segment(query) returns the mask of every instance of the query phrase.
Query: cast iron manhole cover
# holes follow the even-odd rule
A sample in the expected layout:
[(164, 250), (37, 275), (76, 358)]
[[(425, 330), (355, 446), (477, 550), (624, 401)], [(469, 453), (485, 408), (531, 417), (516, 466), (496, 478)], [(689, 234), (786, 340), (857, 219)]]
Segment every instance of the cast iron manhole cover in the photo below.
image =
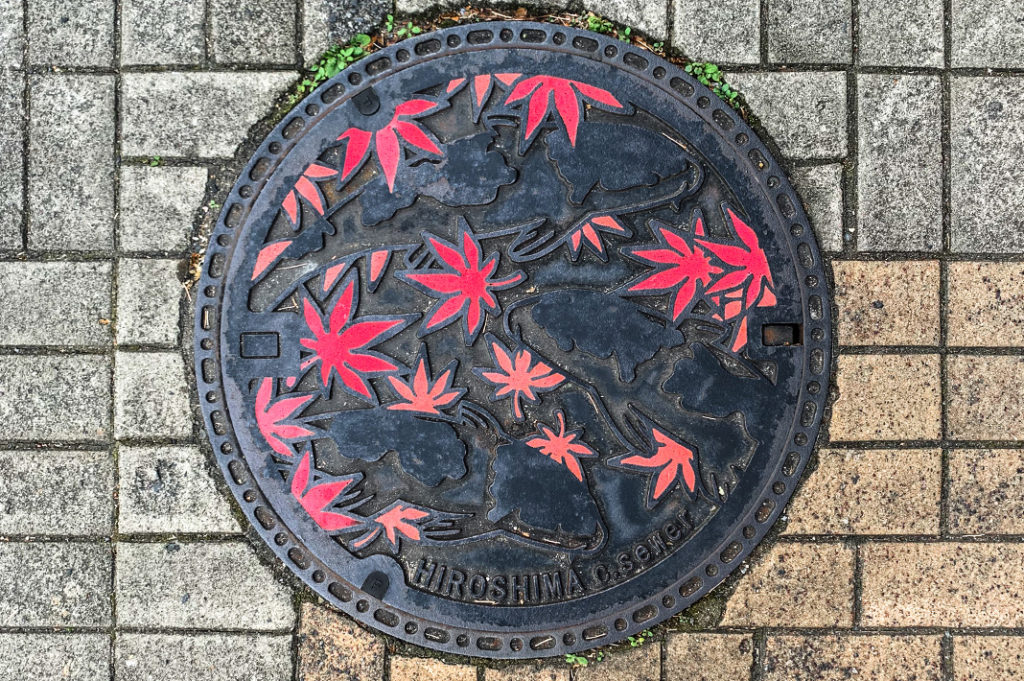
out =
[(238, 501), (275, 553), (317, 593), (360, 621), (396, 637), (439, 650), (492, 657), (550, 656), (615, 641), (677, 613), (716, 586), (760, 540), (793, 490), (819, 430), (830, 371), (830, 304), (814, 238), (793, 189), (765, 146), (729, 107), (671, 64), (615, 40), (551, 25), (514, 23), (465, 26), (407, 40), (349, 68), (290, 113), (257, 151), (226, 203), (209, 249), (199, 297), (196, 333), (198, 387), (212, 443)]

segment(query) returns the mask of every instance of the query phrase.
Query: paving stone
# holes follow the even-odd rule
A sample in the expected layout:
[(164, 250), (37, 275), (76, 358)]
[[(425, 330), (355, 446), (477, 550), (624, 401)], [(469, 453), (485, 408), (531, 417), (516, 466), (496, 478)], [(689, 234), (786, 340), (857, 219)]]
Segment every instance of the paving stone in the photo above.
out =
[(794, 168), (790, 173), (790, 177), (803, 202), (822, 250), (833, 252), (840, 251), (843, 246), (843, 193), (842, 182), (843, 168), (839, 163), (826, 165)]
[(545, 665), (539, 664), (520, 664), (500, 669), (485, 669), (484, 681), (571, 681), (571, 671), (560, 660), (555, 664), (563, 664), (563, 666), (557, 667), (550, 664)]
[(477, 681), (477, 670), (474, 666), (462, 664), (449, 664), (436, 659), (392, 656), (390, 660), (390, 681)]
[(1024, 65), (1024, 5), (1017, 0), (952, 0), (951, 61), (953, 67), (1018, 68)]
[(30, 355), (0, 356), (0, 420), (9, 430), (8, 439), (39, 441), (51, 440), (68, 441), (104, 440), (109, 437), (110, 361), (106, 356), (82, 355), (34, 356)]
[(203, 33), (204, 15), (204, 4), (197, 2), (181, 2), (177, 0), (122, 0), (121, 19), (121, 64), (126, 65), (197, 65), (202, 63), (205, 57), (205, 38)]
[(921, 0), (911, 3), (894, 3), (887, 0), (858, 0), (859, 22), (858, 59), (862, 66), (904, 66), (941, 68), (944, 64), (943, 29), (944, 17), (943, 0)]
[(255, 64), (260, 63), (293, 63), (295, 59), (295, 35), (296, 5), (295, 0), (264, 0), (258, 3), (240, 2), (233, 0), (208, 0), (212, 56), (215, 62), (222, 64), (231, 63)]
[(895, 345), (926, 346), (939, 344), (939, 304), (940, 264), (936, 261), (832, 261), (835, 280), (835, 301), (839, 310), (838, 331), (841, 345)]
[[(23, 99), (25, 87), (25, 75), (6, 69), (0, 62), (0, 147), (5, 151), (0, 156), (0, 249), (20, 250), (22, 246), (23, 194), (22, 187), (23, 165)], [(0, 50), (4, 49), (4, 4), (11, 0), (0, 0)]]
[(301, 605), (299, 625), (296, 638), (297, 644), (297, 681), (332, 681), (336, 679), (349, 679), (353, 681), (377, 681), (383, 677), (385, 646), (383, 639), (358, 626), (349, 618), (333, 610), (306, 602)]
[(31, 77), (31, 113), (28, 184), (31, 215), (29, 227), (29, 246), (34, 249), (53, 250), (105, 250), (113, 248), (114, 192), (114, 80), (112, 76), (96, 75), (46, 75)]
[(123, 259), (118, 261), (117, 324), (117, 340), (120, 345), (144, 344), (163, 345), (176, 345), (179, 337), (180, 303), (184, 289), (179, 274), (180, 261), (156, 259)]
[(291, 636), (191, 634), (187, 635), (120, 633), (116, 640), (115, 673), (118, 681), (150, 681), (154, 679), (174, 679), (178, 681), (291, 681)]
[(0, 0), (0, 69), (7, 67), (21, 66), (23, 62), (24, 37), (23, 28), (23, 0)]
[(192, 435), (192, 418), (182, 357), (176, 353), (150, 353), (118, 352), (116, 359), (115, 382), (115, 438), (184, 438)]
[(119, 543), (117, 552), (115, 590), (118, 606), (118, 625), (130, 627), (241, 629), (256, 631), (283, 630), (289, 628), (295, 619), (289, 589), (275, 580), (269, 568), (262, 564), (249, 545), (242, 542), (196, 543)]
[(228, 503), (216, 488), (204, 455), (197, 447), (137, 447), (121, 446), (119, 450), (119, 533), (227, 533), (240, 531), (238, 525), (232, 516)]
[(745, 98), (752, 110), (778, 145), (783, 155), (790, 158), (819, 158), (845, 156), (847, 152), (846, 74), (837, 72), (779, 72), (775, 73), (746, 73), (728, 74), (727, 79)]
[(694, 633), (676, 633), (669, 635), (666, 648), (665, 667), (665, 681), (745, 681), (750, 678), (753, 659), (753, 641), (751, 635), (741, 634)]
[(24, 681), (28, 679), (35, 681), (108, 681), (110, 677), (109, 661), (110, 653), (110, 638), (105, 634), (35, 634), (5, 633), (0, 636), (0, 681)]
[(1024, 667), (1024, 637), (1016, 636), (956, 636), (953, 640), (953, 680), (958, 681), (1007, 681), (1017, 678)]
[(953, 346), (1024, 347), (1024, 264), (1017, 262), (949, 262), (948, 267), (948, 319), (947, 342)]
[(874, 681), (938, 681), (943, 678), (940, 636), (890, 636), (886, 635), (828, 636), (768, 635), (766, 645), (764, 681), (845, 681), (849, 679), (870, 679)]
[[(1024, 164), (1020, 162), (1024, 155), (1024, 78), (1003, 77), (983, 78), (956, 78), (951, 83), (951, 249), (956, 252), (1024, 252)], [(986, 11), (992, 11), (992, 17), (1002, 16), (985, 3)]]
[(819, 453), (819, 466), (810, 476), (790, 503), (787, 513), (790, 519), (786, 532), (792, 534), (938, 534), (941, 484), (941, 451), (929, 449), (916, 450), (824, 450)]
[(598, 664), (577, 669), (575, 673), (575, 681), (659, 681), (661, 668), (660, 651), (660, 645), (646, 645), (641, 647), (630, 649), (625, 649), (608, 654), (604, 660)]
[(10, 346), (60, 346), (101, 347), (110, 343), (110, 307), (111, 265), (105, 262), (1, 262), (0, 267), (0, 288), (4, 293), (0, 301), (0, 344)]
[(713, 3), (708, 3), (701, 0), (674, 0), (674, 28), (672, 39), (674, 47), (684, 52), (691, 60), (721, 63), (757, 64), (760, 59), (760, 3), (749, 0), (730, 0)]
[(77, 0), (70, 2), (63, 0), (27, 0), (29, 54), (31, 65), (111, 67), (113, 61), (115, 0)]
[(111, 576), (111, 555), (109, 545), (94, 543), (52, 543), (48, 542), (16, 543), (0, 542), (0, 591), (4, 596), (0, 601), (0, 627), (106, 627), (110, 621), (109, 587)]
[(321, 54), (329, 48), (333, 42), (331, 36), (331, 0), (305, 0), (303, 6), (302, 19), (303, 23), (302, 28), (301, 48), (304, 66), (309, 67), (315, 65)]
[(981, 440), (1024, 440), (1024, 393), (1020, 392), (1024, 380), (1024, 357), (1010, 356), (980, 356), (954, 355), (947, 358), (948, 404), (947, 418), (948, 436), (952, 439)]
[(107, 451), (23, 450), (0, 452), (0, 535), (109, 535), (113, 508), (114, 470), (113, 459)]
[(768, 0), (767, 13), (768, 57), (772, 63), (850, 63), (852, 56), (852, 13), (851, 0)]
[[(346, 42), (357, 33), (372, 33), (381, 26), (387, 14), (395, 12), (395, 4), (390, 0), (304, 0), (304, 12), (307, 18), (311, 10), (325, 15), (331, 41), (341, 43)], [(405, 10), (398, 9), (399, 14)], [(398, 4), (402, 5), (402, 0)]]
[(274, 100), (300, 75), (294, 72), (228, 72), (200, 73), (163, 72), (159, 73), (125, 73), (122, 78), (122, 152), (128, 156), (142, 156), (231, 157), (250, 126), (268, 113)]
[(858, 249), (864, 251), (936, 251), (942, 248), (942, 210), (941, 83), (937, 76), (859, 75), (858, 79), (859, 137), (858, 184)]
[(833, 407), (833, 413), (830, 425), (831, 441), (854, 440), (933, 440), (941, 438), (941, 406), (939, 360), (938, 355), (840, 355), (837, 378), (839, 397)]
[(998, 450), (952, 450), (949, 454), (949, 521), (951, 531), (958, 534), (1024, 534), (1024, 450)]
[(193, 230), (193, 217), (204, 196), (207, 182), (207, 171), (203, 168), (169, 167), (129, 167), (121, 168), (119, 244), (123, 251), (133, 253), (151, 251), (186, 251), (190, 245), (189, 238)]
[(850, 626), (853, 621), (853, 579), (854, 557), (852, 548), (835, 544), (779, 543), (772, 547), (766, 555), (741, 578), (735, 592), (728, 602), (722, 622), (722, 626), (764, 626), (819, 627)]
[(655, 39), (664, 40), (667, 36), (667, 2), (650, 2), (646, 0), (590, 0), (587, 4), (588, 9), (618, 24), (638, 29)]
[(868, 543), (861, 547), (862, 571), (862, 624), (868, 627), (882, 626), (905, 627), (925, 626), (948, 627), (1020, 627), (1024, 622), (1024, 546), (1015, 544), (941, 542), (937, 543)]

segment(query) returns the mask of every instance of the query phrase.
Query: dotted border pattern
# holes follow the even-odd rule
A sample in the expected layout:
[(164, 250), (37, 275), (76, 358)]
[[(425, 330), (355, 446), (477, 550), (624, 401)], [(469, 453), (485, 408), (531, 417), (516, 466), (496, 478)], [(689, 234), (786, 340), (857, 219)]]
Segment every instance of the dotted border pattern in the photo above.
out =
[[(820, 254), (801, 202), (768, 148), (734, 110), (690, 76), (660, 57), (609, 37), (559, 26), (529, 22), (489, 22), (446, 29), (408, 39), (353, 64), (304, 99), (259, 146), (227, 198), (207, 250), (196, 301), (195, 340), (196, 385), (209, 440), (230, 489), (262, 539), (294, 574), (329, 602), (367, 626), (408, 642), (448, 653), (500, 659), (557, 656), (611, 643), (642, 631), (682, 611), (719, 585), (765, 536), (793, 492), (813, 450), (825, 410), (832, 365), (832, 307)], [(693, 109), (726, 137), (732, 134), (732, 147), (745, 152), (767, 197), (773, 198), (781, 223), (790, 225), (790, 245), (800, 277), (805, 321), (804, 345), (807, 382), (800, 389), (797, 414), (785, 452), (760, 492), (761, 503), (750, 511), (703, 565), (626, 612), (605, 616), (571, 626), (527, 633), (487, 632), (439, 624), (396, 610), (350, 583), (306, 551), (269, 505), (250, 474), (225, 413), (219, 362), (219, 310), (224, 276), (235, 245), (235, 235), (269, 176), (305, 130), (358, 92), (393, 73), (422, 62), (461, 52), (514, 47), (555, 50), (612, 64), (659, 87)]]

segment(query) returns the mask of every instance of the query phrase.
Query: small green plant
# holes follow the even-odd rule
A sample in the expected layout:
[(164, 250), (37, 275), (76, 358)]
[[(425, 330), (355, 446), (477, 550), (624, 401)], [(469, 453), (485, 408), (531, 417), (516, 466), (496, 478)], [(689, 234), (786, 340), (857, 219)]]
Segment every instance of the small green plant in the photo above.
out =
[(157, 167), (163, 164), (163, 160), (161, 156), (153, 156), (148, 159), (147, 164), (152, 167)]
[(586, 16), (587, 28), (588, 30), (604, 34), (611, 33), (614, 28), (612, 22), (600, 16), (590, 13)]
[(586, 666), (589, 664), (589, 660), (585, 657), (581, 655), (571, 654), (565, 654), (565, 662), (570, 665), (577, 666)]
[(655, 42), (651, 44), (651, 49), (658, 53), (663, 52), (664, 48), (664, 42), (658, 41), (660, 42)]
[(695, 77), (701, 83), (708, 87), (721, 99), (734, 108), (739, 109), (739, 93), (726, 82), (722, 73), (717, 65), (706, 62), (693, 62), (686, 65), (684, 70)]
[(399, 38), (404, 38), (420, 34), (423, 30), (419, 27), (414, 25), (412, 22), (408, 22), (406, 26), (398, 29), (395, 33), (395, 36)]
[(627, 639), (628, 644), (634, 648), (639, 647), (654, 637), (654, 632), (648, 630), (640, 633), (634, 636), (629, 636)]
[(391, 34), (394, 30), (394, 22), (395, 20), (393, 14), (387, 14), (385, 22), (385, 32)]
[(220, 204), (215, 200), (211, 199), (208, 204), (208, 208), (213, 211), (217, 210), (220, 208)]
[(631, 28), (628, 26), (618, 32), (618, 38), (619, 40), (627, 43), (631, 41)]
[(357, 34), (346, 44), (333, 46), (324, 53), (316, 64), (300, 82), (289, 98), (288, 108), (292, 107), (305, 96), (345, 68), (368, 54), (372, 39), (368, 34)]

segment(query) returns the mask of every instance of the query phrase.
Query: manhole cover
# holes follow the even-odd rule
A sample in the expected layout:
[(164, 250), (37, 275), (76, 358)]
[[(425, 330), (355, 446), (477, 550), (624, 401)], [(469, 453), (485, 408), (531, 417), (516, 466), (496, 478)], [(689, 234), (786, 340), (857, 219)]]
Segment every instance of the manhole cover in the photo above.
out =
[(465, 26), (407, 40), (348, 69), (290, 113), (257, 151), (227, 202), (210, 246), (198, 301), (196, 371), (210, 439), (238, 501), (274, 552), (317, 593), (355, 618), (388, 634), (434, 649), (492, 657), (552, 656), (622, 639), (683, 609), (721, 582), (763, 536), (792, 491), (816, 438), (828, 389), (831, 307), (813, 235), (793, 190), (767, 149), (731, 109), (674, 66), (615, 40), (550, 25), (515, 23)]

